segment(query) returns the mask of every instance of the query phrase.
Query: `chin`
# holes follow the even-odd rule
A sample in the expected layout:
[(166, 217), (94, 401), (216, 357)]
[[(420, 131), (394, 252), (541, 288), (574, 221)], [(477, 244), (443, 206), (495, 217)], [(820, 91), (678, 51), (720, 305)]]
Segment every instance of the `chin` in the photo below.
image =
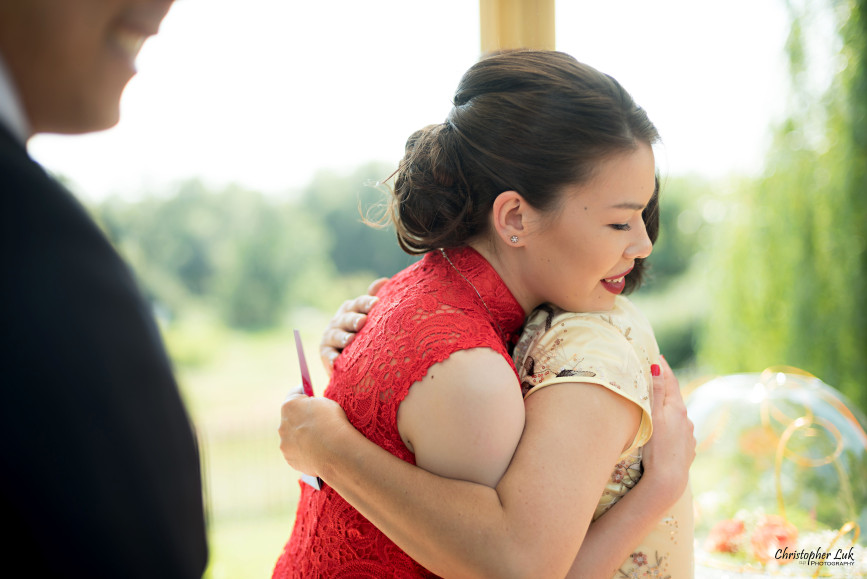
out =
[(67, 134), (80, 134), (103, 131), (115, 127), (118, 123), (120, 119), (119, 108), (115, 107), (111, 109), (106, 108), (96, 111), (92, 114), (86, 115), (82, 115), (69, 124), (65, 131), (56, 131)]
[(120, 97), (119, 94), (117, 98), (112, 100), (109, 104), (93, 109), (90, 114), (86, 117), (88, 126), (84, 129), (88, 132), (107, 130), (117, 125), (120, 119), (120, 110), (119, 101)]
[(103, 131), (111, 128), (117, 125), (120, 117), (118, 103), (112, 106), (94, 107), (79, 107), (56, 112), (41, 122), (32, 121), (32, 128), (35, 133), (48, 133), (72, 135)]
[(580, 311), (591, 312), (606, 312), (614, 309), (616, 302), (616, 296), (610, 294), (595, 300), (589, 304), (587, 308)]
[(120, 119), (120, 101), (127, 82), (102, 83), (101, 87), (89, 91), (85, 91), (79, 94), (76, 110), (70, 110), (68, 115), (71, 125), (70, 133), (83, 133), (107, 130), (117, 125)]
[(88, 132), (95, 132), (107, 130), (112, 128), (116, 126), (119, 122), (120, 118), (119, 114), (111, 117), (111, 118), (102, 120), (98, 123), (94, 123)]

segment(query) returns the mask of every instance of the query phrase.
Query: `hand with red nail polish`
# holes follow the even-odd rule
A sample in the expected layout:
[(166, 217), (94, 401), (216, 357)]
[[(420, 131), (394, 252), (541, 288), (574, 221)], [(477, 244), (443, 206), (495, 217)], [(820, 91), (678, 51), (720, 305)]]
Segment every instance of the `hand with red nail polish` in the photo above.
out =
[(665, 359), (661, 356), (659, 365), (652, 365), (651, 370), (653, 377), (653, 394), (652, 405), (653, 433), (648, 443), (644, 448), (642, 461), (648, 483), (652, 481), (671, 496), (673, 501), (682, 495), (688, 484), (689, 468), (695, 457), (696, 442), (693, 430), (693, 424), (687, 415), (686, 407), (681, 394), (678, 381)]

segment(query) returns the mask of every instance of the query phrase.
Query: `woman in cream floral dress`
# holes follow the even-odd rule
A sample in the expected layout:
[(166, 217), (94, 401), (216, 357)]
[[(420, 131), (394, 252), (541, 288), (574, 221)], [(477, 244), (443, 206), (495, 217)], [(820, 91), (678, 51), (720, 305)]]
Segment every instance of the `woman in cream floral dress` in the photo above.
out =
[[(618, 296), (613, 310), (594, 313), (571, 313), (546, 305), (536, 310), (529, 318), (514, 355), (520, 373), (525, 399), (551, 385), (580, 381), (605, 388), (632, 402), (642, 410), (642, 418), (632, 443), (621, 453), (619, 461), (615, 464), (593, 516), (594, 522), (632, 489), (641, 477), (642, 448), (652, 433), (651, 401), (652, 389), (651, 367), (659, 358), (659, 350), (650, 325), (638, 309), (626, 297)], [(693, 573), (693, 525), (691, 493), (689, 488), (623, 563), (615, 577), (641, 578), (691, 577)]]

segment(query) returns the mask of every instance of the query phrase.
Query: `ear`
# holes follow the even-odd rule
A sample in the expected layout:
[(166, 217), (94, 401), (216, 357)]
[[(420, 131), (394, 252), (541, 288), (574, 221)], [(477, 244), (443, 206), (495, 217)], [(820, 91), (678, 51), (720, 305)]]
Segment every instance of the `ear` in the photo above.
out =
[[(526, 237), (530, 233), (536, 212), (517, 191), (505, 191), (498, 195), (493, 204), (492, 225), (496, 235), (505, 245), (512, 247), (520, 247), (524, 245)], [(513, 237), (517, 237), (517, 242), (512, 242)]]

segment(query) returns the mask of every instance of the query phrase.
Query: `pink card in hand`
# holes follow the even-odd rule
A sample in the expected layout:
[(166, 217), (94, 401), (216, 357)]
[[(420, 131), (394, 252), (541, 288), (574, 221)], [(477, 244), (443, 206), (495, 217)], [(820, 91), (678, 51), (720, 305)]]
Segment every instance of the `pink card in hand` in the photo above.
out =
[[(314, 396), (312, 384), (301, 341), (299, 332), (296, 328), (294, 335), (302, 379), (303, 392), (308, 396)], [(320, 478), (302, 473), (301, 480), (305, 483), (317, 490), (321, 490), (323, 482)]]
[(301, 341), (299, 332), (296, 328), (294, 332), (297, 354), (298, 355), (304, 393), (308, 396), (314, 396), (311, 379), (303, 350), (302, 342)]

